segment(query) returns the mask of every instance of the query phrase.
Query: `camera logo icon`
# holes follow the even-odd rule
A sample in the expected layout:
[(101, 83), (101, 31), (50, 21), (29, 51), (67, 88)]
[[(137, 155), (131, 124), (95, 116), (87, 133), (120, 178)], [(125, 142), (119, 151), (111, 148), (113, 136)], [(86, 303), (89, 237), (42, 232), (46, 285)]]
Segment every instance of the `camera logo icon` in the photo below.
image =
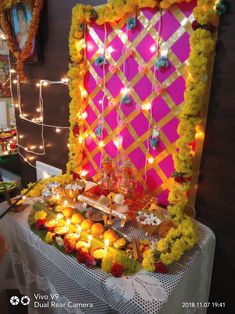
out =
[(20, 303), (23, 305), (27, 306), (30, 302), (30, 298), (27, 296), (22, 296), (21, 299), (17, 296), (12, 296), (10, 299), (10, 303), (14, 306), (18, 305)]
[(18, 305), (20, 301), (19, 297), (15, 296), (12, 296), (10, 299), (10, 303), (15, 306), (16, 305)]

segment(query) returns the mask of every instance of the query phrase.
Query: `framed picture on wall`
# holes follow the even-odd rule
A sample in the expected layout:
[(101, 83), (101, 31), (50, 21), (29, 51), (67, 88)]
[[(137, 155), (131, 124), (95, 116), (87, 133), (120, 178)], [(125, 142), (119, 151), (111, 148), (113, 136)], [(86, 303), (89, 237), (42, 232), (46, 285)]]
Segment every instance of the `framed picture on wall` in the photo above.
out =
[[(33, 8), (34, 0), (25, 0), (20, 1), (9, 10), (8, 14), (10, 23), (11, 23), (12, 35), (15, 41), (15, 44), (21, 52), (24, 48), (27, 41), (29, 28), (31, 20), (32, 20)], [(30, 62), (37, 62), (38, 60), (38, 39), (35, 37), (33, 40), (31, 53), (27, 60), (25, 61)]]

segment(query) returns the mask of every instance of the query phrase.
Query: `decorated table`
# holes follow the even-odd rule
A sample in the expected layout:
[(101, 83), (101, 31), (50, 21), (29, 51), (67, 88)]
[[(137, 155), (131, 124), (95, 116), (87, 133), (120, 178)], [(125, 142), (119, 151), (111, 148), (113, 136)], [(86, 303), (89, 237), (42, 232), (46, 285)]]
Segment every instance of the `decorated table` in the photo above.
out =
[[(29, 205), (23, 212), (6, 215), (0, 222), (1, 233), (6, 237), (10, 250), (1, 267), (0, 274), (1, 288), (13, 289), (18, 288), (21, 293), (30, 297), (29, 313), (48, 313), (47, 302), (55, 302), (61, 305), (60, 307), (50, 307), (50, 313), (113, 313), (117, 312), (124, 313), (195, 313), (201, 313), (206, 312), (211, 276), (215, 243), (215, 236), (209, 228), (197, 222), (199, 245), (189, 251), (177, 262), (170, 266), (167, 274), (153, 273), (141, 270), (132, 276), (124, 276), (120, 278), (113, 277), (97, 268), (91, 270), (79, 262), (73, 257), (64, 254), (56, 248), (45, 243), (31, 231), (28, 222), (28, 217), (33, 208)], [(7, 203), (1, 203), (1, 212), (7, 207)], [(75, 306), (79, 303), (83, 303), (83, 307)], [(46, 295), (48, 299), (42, 299)], [(41, 295), (41, 299), (35, 299)]]

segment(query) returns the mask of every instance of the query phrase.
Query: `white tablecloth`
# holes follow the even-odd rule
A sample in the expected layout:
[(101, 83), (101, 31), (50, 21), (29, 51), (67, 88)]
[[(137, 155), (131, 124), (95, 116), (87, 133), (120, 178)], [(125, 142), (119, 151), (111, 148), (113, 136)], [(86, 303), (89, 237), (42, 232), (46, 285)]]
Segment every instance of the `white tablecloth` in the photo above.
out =
[[(200, 240), (199, 245), (189, 252), (187, 252), (181, 260), (170, 267), (168, 274), (164, 274), (141, 272), (127, 278), (114, 278), (98, 269), (89, 269), (77, 262), (75, 258), (63, 254), (54, 247), (45, 243), (30, 230), (27, 220), (31, 209), (30, 205), (24, 212), (6, 215), (0, 222), (0, 231), (6, 238), (10, 249), (0, 268), (0, 290), (7, 289), (19, 289), (22, 294), (30, 297), (30, 303), (28, 307), (29, 313), (51, 313), (91, 313), (95, 314), (116, 313), (152, 314), (157, 313), (161, 314), (206, 313), (206, 304), (209, 293), (215, 246), (215, 236), (209, 228), (199, 223), (198, 227)], [(7, 207), (6, 203), (1, 203), (0, 212)], [(50, 307), (38, 307), (43, 304)]]

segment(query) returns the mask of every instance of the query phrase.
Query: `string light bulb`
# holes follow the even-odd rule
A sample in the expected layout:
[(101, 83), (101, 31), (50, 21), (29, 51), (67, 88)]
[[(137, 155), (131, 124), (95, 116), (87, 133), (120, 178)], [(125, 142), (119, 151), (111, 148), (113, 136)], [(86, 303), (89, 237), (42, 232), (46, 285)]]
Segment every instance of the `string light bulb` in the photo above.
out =
[(61, 131), (61, 129), (59, 128), (57, 128), (55, 129), (56, 133), (60, 133)]
[(148, 159), (148, 163), (151, 164), (153, 164), (154, 160), (154, 158), (153, 157), (149, 157)]
[(142, 105), (142, 110), (143, 110), (147, 111), (151, 109), (152, 105), (150, 102), (147, 102)]
[(156, 50), (156, 46), (154, 45), (153, 44), (150, 48), (150, 52), (154, 53)]
[(88, 171), (84, 169), (80, 172), (80, 176), (83, 177), (85, 177), (88, 173)]
[(100, 148), (104, 147), (104, 142), (102, 141), (99, 142), (99, 146)]

